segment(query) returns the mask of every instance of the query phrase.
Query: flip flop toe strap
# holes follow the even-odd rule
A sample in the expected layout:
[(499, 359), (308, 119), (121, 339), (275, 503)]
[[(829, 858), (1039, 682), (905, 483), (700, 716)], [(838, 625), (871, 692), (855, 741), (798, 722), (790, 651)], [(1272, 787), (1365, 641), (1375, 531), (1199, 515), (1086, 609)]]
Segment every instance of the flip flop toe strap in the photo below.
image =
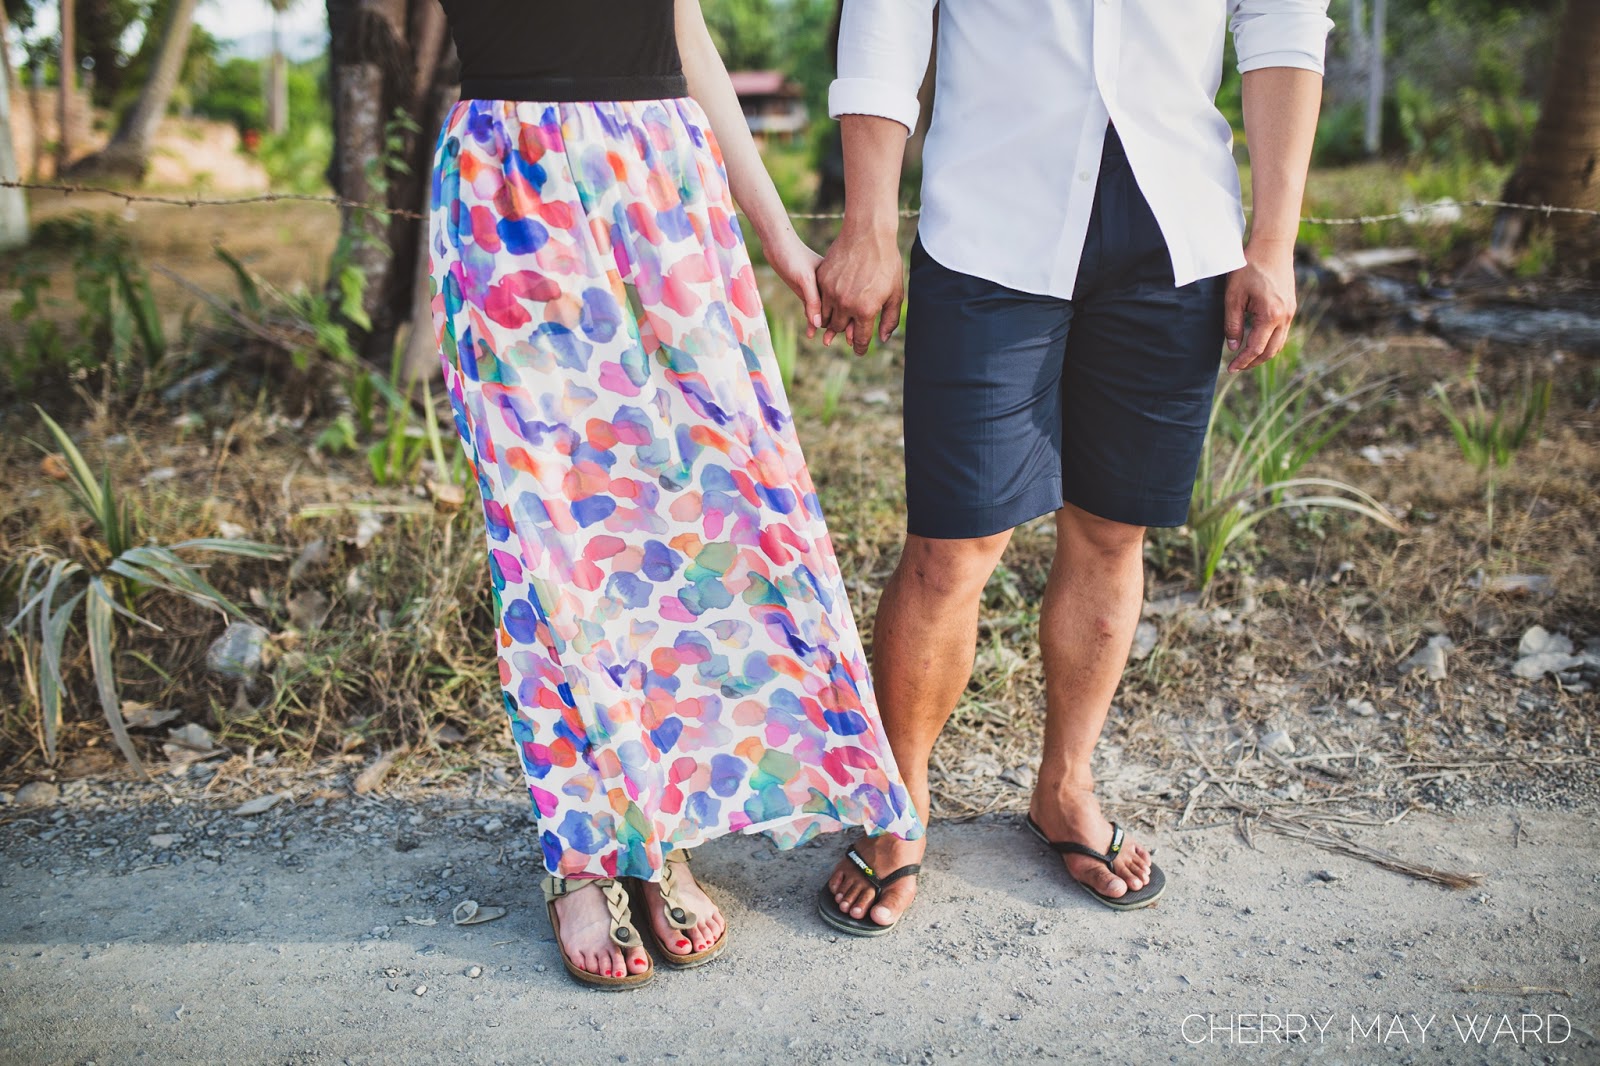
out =
[(888, 887), (904, 878), (917, 875), (921, 869), (921, 863), (908, 864), (882, 877), (869, 865), (853, 846), (847, 851), (846, 856), (875, 890), (872, 902), (868, 907), (868, 911), (877, 906)]
[(1058, 853), (1081, 855), (1095, 860), (1103, 864), (1115, 874), (1114, 863), (1120, 854), (1125, 837), (1125, 832), (1119, 824), (1112, 822), (1112, 837), (1107, 851), (1103, 853), (1076, 842), (1062, 842), (1050, 841), (1044, 835), (1043, 830), (1033, 823), (1030, 815), (1030, 822), (1034, 825), (1036, 834)]

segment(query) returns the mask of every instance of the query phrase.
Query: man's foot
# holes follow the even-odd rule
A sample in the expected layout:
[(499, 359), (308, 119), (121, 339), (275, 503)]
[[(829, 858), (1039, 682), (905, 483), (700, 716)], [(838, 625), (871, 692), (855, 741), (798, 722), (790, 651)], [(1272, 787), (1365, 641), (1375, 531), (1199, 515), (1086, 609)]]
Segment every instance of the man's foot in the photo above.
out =
[[(1098, 800), (1091, 790), (1063, 787), (1047, 793), (1035, 792), (1030, 805), (1030, 814), (1049, 840), (1059, 842), (1077, 842), (1097, 851), (1104, 851), (1112, 838), (1112, 823), (1102, 815)], [(1112, 868), (1083, 855), (1064, 855), (1063, 859), (1070, 875), (1077, 881), (1106, 897), (1117, 898), (1140, 889), (1150, 882), (1153, 863), (1150, 852), (1140, 843), (1126, 838)]]
[[(917, 888), (915, 875), (896, 880), (883, 891), (877, 905), (872, 905), (876, 890), (849, 857), (841, 858), (826, 884), (841, 912), (857, 919), (867, 918), (876, 924), (887, 927), (895, 923), (914, 899)], [(855, 851), (871, 866), (878, 877), (882, 878), (905, 866), (920, 862), (926, 849), (926, 835), (916, 841), (908, 842), (889, 834), (859, 839), (854, 845)]]
[(606, 977), (624, 978), (645, 973), (650, 967), (650, 960), (643, 947), (622, 948), (610, 938), (611, 918), (606, 899), (597, 884), (590, 884), (555, 900), (554, 904), (559, 920), (560, 947), (568, 959), (581, 970)]
[(675, 955), (690, 955), (710, 949), (722, 935), (726, 927), (724, 917), (716, 905), (695, 881), (687, 862), (674, 863), (673, 876), (680, 902), (699, 919), (693, 928), (685, 930), (674, 928), (667, 919), (662, 893), (658, 883), (643, 882), (644, 899), (650, 922), (659, 944)]

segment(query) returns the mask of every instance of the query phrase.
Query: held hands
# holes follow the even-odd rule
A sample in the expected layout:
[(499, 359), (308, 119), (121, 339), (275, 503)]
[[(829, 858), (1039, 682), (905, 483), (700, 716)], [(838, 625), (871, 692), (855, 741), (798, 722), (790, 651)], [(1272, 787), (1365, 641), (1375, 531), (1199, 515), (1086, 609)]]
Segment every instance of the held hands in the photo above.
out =
[(880, 343), (886, 342), (898, 326), (904, 292), (901, 259), (895, 229), (887, 228), (876, 230), (852, 228), (847, 220), (843, 231), (831, 247), (816, 274), (821, 298), (821, 323), (824, 329), (824, 344), (831, 344), (834, 337), (843, 334), (858, 356), (866, 355), (875, 332)]
[(1289, 329), (1297, 309), (1292, 240), (1263, 240), (1252, 240), (1245, 250), (1247, 264), (1230, 275), (1226, 289), (1225, 335), (1229, 352), (1240, 353), (1229, 363), (1229, 371), (1237, 373), (1269, 361), (1281, 351), (1287, 341)]
[(813, 337), (821, 324), (821, 306), (818, 293), (817, 278), (818, 268), (823, 258), (815, 252), (790, 228), (784, 234), (763, 243), (763, 251), (768, 262), (777, 274), (802, 302), (808, 338)]

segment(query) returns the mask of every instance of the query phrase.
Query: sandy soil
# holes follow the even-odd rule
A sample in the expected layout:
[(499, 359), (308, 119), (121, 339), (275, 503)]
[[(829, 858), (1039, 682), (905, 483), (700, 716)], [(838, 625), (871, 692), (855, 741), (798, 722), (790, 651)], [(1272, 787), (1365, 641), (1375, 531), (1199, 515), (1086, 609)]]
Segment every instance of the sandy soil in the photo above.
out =
[[(78, 782), (57, 805), (0, 811), (0, 1063), (846, 1062), (1219, 1061), (1571, 1063), (1600, 1061), (1600, 841), (1594, 808), (1543, 812), (1478, 807), (1460, 817), (1415, 813), (1390, 830), (1362, 829), (1359, 838), (1433, 865), (1490, 872), (1480, 887), (1453, 891), (1258, 831), (1251, 849), (1228, 827), (1165, 831), (1154, 842), (1172, 885), (1158, 908), (1128, 915), (1105, 911), (1072, 887), (1011, 815), (938, 826), (919, 903), (896, 934), (873, 942), (837, 937), (815, 917), (812, 893), (842, 843), (836, 837), (785, 855), (743, 837), (703, 848), (697, 868), (725, 905), (736, 937), (726, 957), (696, 973), (661, 973), (653, 986), (623, 997), (580, 989), (561, 970), (538, 897), (525, 806), (507, 789), (489, 798), (299, 801), (251, 818), (178, 797), (126, 807), (99, 802)], [(504, 920), (454, 928), (450, 908), (465, 897), (510, 908)]]

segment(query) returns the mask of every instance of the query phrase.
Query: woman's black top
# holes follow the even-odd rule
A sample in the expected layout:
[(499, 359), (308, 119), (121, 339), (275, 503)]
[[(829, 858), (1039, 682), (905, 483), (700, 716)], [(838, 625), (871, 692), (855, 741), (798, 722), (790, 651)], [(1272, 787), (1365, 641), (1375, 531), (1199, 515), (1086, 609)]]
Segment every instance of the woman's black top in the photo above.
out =
[(674, 0), (442, 0), (461, 64), (463, 99), (565, 101), (669, 99), (688, 95), (675, 36)]

